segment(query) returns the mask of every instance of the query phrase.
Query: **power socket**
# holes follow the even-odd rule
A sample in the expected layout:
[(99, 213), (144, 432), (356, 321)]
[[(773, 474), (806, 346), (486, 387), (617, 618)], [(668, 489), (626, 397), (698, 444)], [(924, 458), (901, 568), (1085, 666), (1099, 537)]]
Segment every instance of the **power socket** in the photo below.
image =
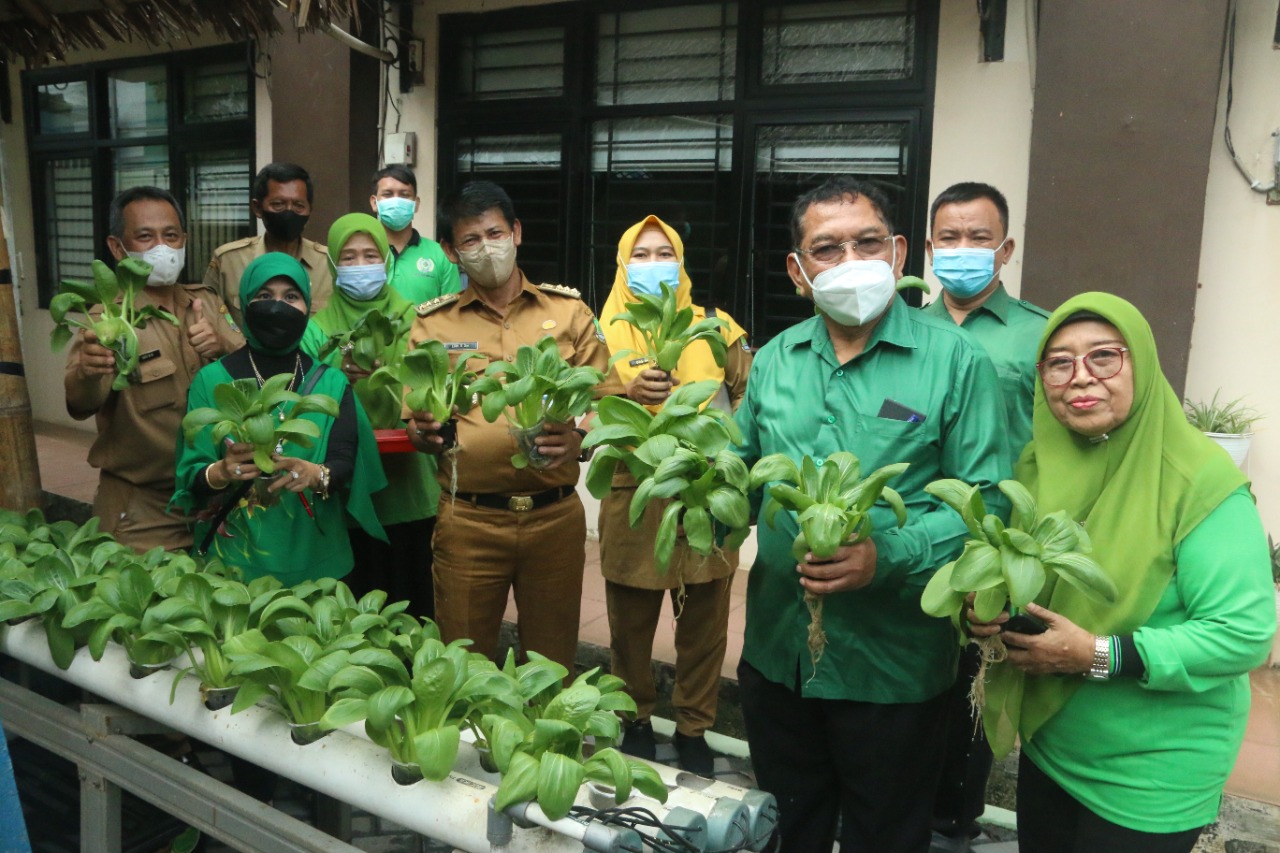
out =
[(425, 83), (424, 66), (425, 47), (423, 39), (411, 39), (408, 41), (407, 62), (408, 68), (402, 69), (402, 73), (407, 75), (412, 83), (417, 84)]

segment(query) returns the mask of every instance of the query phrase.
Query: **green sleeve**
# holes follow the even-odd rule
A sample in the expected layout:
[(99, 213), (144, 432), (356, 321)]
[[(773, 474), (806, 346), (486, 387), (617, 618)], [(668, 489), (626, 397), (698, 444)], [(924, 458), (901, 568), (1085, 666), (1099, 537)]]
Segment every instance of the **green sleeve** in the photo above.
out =
[(328, 364), (332, 367), (340, 367), (340, 356), (336, 349), (329, 353), (328, 358), (321, 358), (319, 353), (321, 349), (328, 340), (329, 335), (322, 329), (313, 317), (308, 323), (299, 347), (302, 352), (321, 362)]
[[(170, 502), (170, 506), (190, 513), (198, 509), (194, 504), (195, 497), (191, 490), (197, 478), (207, 466), (221, 458), (209, 438), (212, 427), (206, 427), (194, 437), (191, 446), (186, 443), (183, 430), (179, 429), (176, 439), (176, 450), (175, 493)], [(214, 369), (225, 376), (225, 371), (215, 362), (199, 371), (193, 379), (188, 392), (187, 412), (204, 407), (215, 406), (212, 393), (218, 379), (211, 374)]]
[[(1175, 552), (1176, 570), (1169, 590), (1149, 623), (1134, 634), (1135, 643), (1147, 669), (1141, 685), (1153, 691), (1205, 692), (1260, 665), (1267, 658), (1276, 628), (1276, 610), (1267, 543), (1257, 509), (1247, 489), (1242, 487), (1226, 499), (1187, 536)], [(1174, 597), (1175, 606), (1166, 610), (1165, 603)]]
[[(975, 347), (967, 361), (956, 368), (948, 406), (943, 413), (946, 419), (939, 478), (953, 478), (979, 486), (987, 511), (1007, 521), (1011, 506), (996, 484), (1013, 476), (1005, 440), (1005, 415), (995, 369), (987, 355)], [(958, 556), (968, 536), (967, 527), (958, 514), (940, 502), (935, 502), (934, 509), (912, 520), (904, 527), (881, 530), (871, 536), (877, 547), (877, 563), (874, 587), (891, 583), (924, 586), (939, 567)]]
[(436, 262), (441, 271), (437, 279), (438, 283), (438, 295), (457, 293), (461, 291), (460, 275), (457, 266), (449, 260), (443, 249), (437, 246), (438, 258)]

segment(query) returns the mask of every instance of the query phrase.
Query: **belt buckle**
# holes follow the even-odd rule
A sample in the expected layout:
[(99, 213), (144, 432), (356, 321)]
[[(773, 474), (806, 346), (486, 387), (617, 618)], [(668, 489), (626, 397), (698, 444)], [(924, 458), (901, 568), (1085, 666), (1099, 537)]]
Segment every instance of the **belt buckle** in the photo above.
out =
[(532, 496), (511, 496), (508, 501), (508, 510), (516, 512), (524, 512), (531, 511), (534, 507), (534, 500)]

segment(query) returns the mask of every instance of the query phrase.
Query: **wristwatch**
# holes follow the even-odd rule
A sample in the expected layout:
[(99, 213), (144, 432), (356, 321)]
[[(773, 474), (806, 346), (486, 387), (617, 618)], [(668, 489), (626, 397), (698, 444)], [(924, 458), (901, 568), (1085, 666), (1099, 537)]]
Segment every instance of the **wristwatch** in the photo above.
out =
[(1111, 679), (1111, 636), (1094, 636), (1094, 651), (1090, 669), (1084, 674), (1087, 679), (1103, 681)]

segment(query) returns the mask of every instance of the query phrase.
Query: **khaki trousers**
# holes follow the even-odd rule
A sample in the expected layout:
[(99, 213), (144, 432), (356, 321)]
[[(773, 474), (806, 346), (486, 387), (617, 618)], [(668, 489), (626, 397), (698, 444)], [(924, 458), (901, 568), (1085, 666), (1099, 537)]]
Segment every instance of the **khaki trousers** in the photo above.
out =
[[(726, 652), (726, 638), (732, 577), (684, 586), (686, 598), (675, 627), (676, 663), (675, 686), (672, 697), (678, 733), (691, 736), (702, 735), (715, 721), (721, 672)], [(666, 590), (643, 589), (606, 581), (606, 595), (611, 638), (612, 672), (627, 683), (627, 691), (637, 702), (637, 719), (646, 720), (653, 714), (657, 698), (652, 669), (653, 640)], [(674, 600), (678, 590), (669, 590)]]
[(453, 502), (447, 493), (441, 499), (433, 543), (434, 561), (435, 617), (445, 643), (461, 638), (473, 639), (472, 650), (493, 657), (497, 651), (501, 623), (510, 590), (514, 588), (520, 645), (524, 651), (535, 651), (568, 667), (572, 677), (577, 647), (585, 553), (585, 512), (576, 493), (545, 507), (525, 512), (478, 507), (459, 499)]
[(172, 481), (157, 488), (140, 486), (103, 471), (100, 478), (93, 505), (94, 514), (100, 519), (100, 529), (111, 534), (122, 544), (141, 552), (160, 546), (167, 550), (189, 550), (193, 544), (193, 534), (187, 520), (180, 516), (168, 513), (165, 509), (175, 490)]

